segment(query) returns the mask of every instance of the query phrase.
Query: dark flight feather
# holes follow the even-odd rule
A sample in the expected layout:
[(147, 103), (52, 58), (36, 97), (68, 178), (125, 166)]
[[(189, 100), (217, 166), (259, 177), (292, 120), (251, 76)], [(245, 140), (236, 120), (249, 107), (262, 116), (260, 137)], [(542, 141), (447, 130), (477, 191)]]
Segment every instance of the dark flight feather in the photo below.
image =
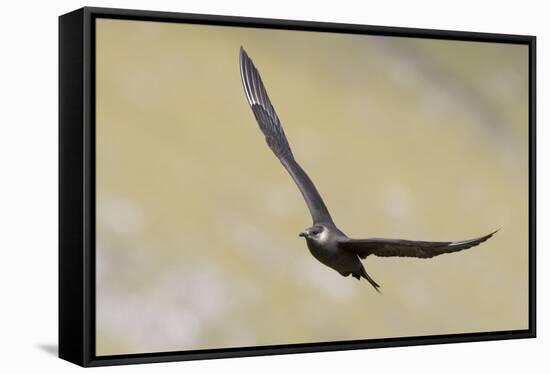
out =
[(314, 223), (333, 223), (332, 219), (321, 197), (310, 178), (295, 160), (291, 150), (279, 119), (272, 105), (258, 71), (249, 57), (241, 46), (240, 53), (240, 66), (241, 78), (247, 99), (261, 130), (265, 137), (267, 144), (289, 173), (299, 188), (308, 206)]
[(498, 230), (487, 235), (474, 239), (459, 241), (437, 242), (416, 241), (397, 239), (371, 238), (367, 239), (348, 239), (340, 243), (341, 248), (348, 250), (355, 253), (363, 259), (370, 255), (382, 257), (401, 257), (430, 258), (443, 254), (455, 252), (474, 247), (491, 238)]

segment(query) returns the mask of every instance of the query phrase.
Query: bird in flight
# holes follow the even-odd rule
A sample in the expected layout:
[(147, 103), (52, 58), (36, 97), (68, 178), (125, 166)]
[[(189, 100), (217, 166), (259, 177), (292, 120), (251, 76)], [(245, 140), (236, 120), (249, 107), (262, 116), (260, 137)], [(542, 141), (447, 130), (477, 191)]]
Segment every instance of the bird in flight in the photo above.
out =
[(364, 278), (379, 292), (379, 286), (367, 273), (361, 261), (371, 255), (385, 257), (401, 257), (430, 258), (443, 254), (455, 252), (476, 246), (492, 237), (496, 232), (470, 240), (436, 242), (378, 238), (356, 239), (349, 238), (336, 226), (316, 187), (294, 157), (277, 114), (269, 98), (259, 73), (245, 50), (241, 46), (240, 51), (240, 74), (246, 97), (258, 124), (265, 137), (267, 144), (288, 172), (300, 190), (312, 216), (313, 225), (298, 234), (305, 239), (308, 247), (312, 255), (323, 264), (335, 270), (345, 277), (351, 275), (357, 279)]

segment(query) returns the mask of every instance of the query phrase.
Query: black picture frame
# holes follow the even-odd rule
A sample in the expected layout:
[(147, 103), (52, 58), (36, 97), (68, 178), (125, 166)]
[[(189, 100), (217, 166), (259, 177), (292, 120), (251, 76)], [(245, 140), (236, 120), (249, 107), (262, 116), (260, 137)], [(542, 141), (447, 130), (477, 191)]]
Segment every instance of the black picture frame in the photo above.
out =
[[(81, 366), (95, 366), (265, 355), (434, 344), (527, 338), (536, 337), (536, 84), (536, 36), (530, 36), (373, 26), (206, 15), (150, 11), (85, 7), (59, 17), (59, 357)], [(157, 352), (99, 357), (95, 355), (95, 174), (95, 22), (96, 18), (106, 18), (230, 26), (314, 31), (470, 41), (523, 44), (529, 47), (529, 328), (525, 330), (488, 332), (430, 336), (376, 339), (353, 341), (196, 350), (176, 352)]]

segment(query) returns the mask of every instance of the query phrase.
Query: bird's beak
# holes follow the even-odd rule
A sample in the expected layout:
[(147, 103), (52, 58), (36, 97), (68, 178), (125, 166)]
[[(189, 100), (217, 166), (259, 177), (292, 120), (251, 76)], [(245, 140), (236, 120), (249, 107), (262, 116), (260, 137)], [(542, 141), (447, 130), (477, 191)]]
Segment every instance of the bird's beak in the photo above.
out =
[(307, 233), (308, 232), (304, 231), (302, 232), (301, 232), (297, 235), (300, 237), (306, 237)]

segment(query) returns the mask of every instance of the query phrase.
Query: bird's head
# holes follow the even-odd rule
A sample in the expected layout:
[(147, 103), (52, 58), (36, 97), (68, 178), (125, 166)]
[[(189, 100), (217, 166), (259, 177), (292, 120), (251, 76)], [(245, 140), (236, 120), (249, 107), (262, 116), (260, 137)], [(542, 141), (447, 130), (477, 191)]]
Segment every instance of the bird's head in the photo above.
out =
[(326, 230), (324, 226), (319, 225), (315, 225), (311, 227), (310, 227), (303, 231), (299, 233), (299, 236), (302, 237), (316, 241), (317, 240), (321, 240), (322, 237)]

